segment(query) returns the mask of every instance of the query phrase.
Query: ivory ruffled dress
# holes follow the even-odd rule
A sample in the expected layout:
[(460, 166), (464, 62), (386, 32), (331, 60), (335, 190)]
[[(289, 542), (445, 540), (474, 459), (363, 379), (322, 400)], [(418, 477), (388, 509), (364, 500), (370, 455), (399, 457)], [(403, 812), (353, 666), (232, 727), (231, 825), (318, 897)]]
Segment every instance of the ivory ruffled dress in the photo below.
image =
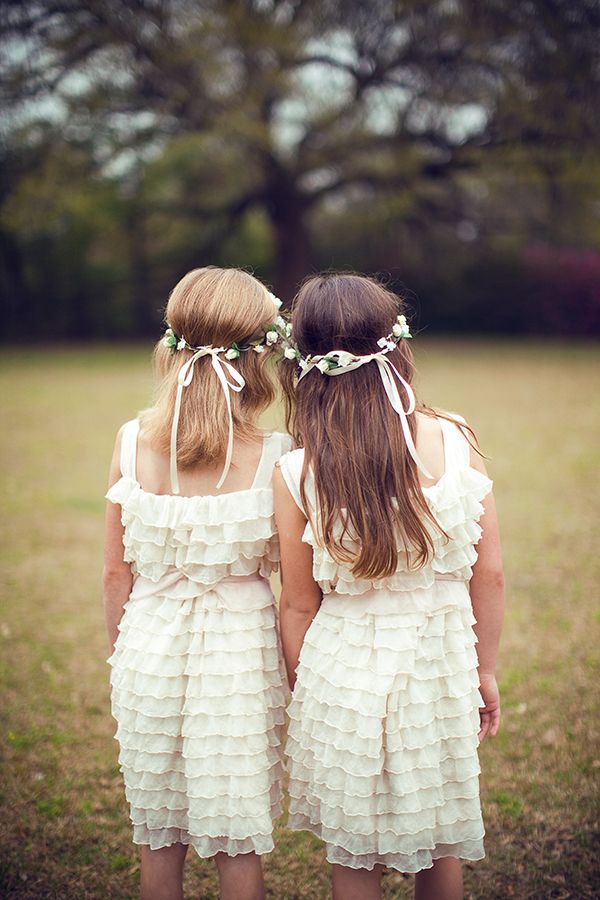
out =
[[(474, 860), (484, 857), (478, 778), (479, 689), (473, 615), (468, 587), (480, 534), (481, 501), (491, 489), (491, 480), (469, 466), (469, 443), (455, 424), (441, 419), (445, 452), (445, 473), (437, 483), (423, 490), (430, 508), (449, 538), (431, 528), (435, 551), (429, 565), (410, 572), (402, 555), (395, 575), (374, 582), (353, 577), (349, 567), (335, 562), (318, 542), (309, 521), (302, 539), (313, 547), (313, 572), (324, 593), (321, 605), (308, 630), (302, 648), (289, 715), (287, 751), (289, 758), (290, 828), (311, 831), (326, 842), (328, 861), (350, 867), (371, 869), (378, 863), (409, 873), (430, 867), (437, 857), (451, 856)], [(282, 473), (297, 504), (302, 508), (299, 486), (304, 454), (302, 449), (289, 452), (280, 462)], [(314, 484), (309, 474), (305, 487), (314, 509)]]
[(121, 506), (124, 531), (124, 559), (131, 564), (135, 580), (119, 626), (115, 650), (110, 658), (113, 714), (118, 724), (119, 757), (134, 830), (134, 842), (156, 849), (178, 842), (192, 845), (202, 858), (221, 851), (231, 855), (253, 851), (262, 855), (273, 850), (272, 823), (281, 814), (281, 730), (284, 720), (285, 691), (282, 661), (278, 644), (274, 598), (267, 579), (278, 563), (279, 555), (274, 519), (271, 480), (274, 462), (290, 447), (289, 437), (276, 433), (265, 436), (261, 459), (251, 489), (214, 496), (157, 495), (144, 491), (136, 479), (136, 453), (139, 424), (136, 419), (126, 424), (122, 435), (121, 478), (108, 490), (107, 499)]

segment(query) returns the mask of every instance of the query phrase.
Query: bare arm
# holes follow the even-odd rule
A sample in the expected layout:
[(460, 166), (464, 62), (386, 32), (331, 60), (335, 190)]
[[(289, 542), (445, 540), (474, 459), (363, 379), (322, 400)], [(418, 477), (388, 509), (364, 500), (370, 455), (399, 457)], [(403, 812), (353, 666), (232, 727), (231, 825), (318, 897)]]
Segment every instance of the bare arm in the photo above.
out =
[[(504, 614), (504, 577), (497, 514), (493, 495), (489, 494), (483, 502), (484, 513), (480, 521), (482, 536), (477, 546), (478, 556), (470, 583), (470, 592), (473, 610), (477, 623), (474, 629), (478, 639), (477, 648), (481, 691), (486, 706), (481, 711), (480, 741), (488, 734), (495, 736), (498, 732), (500, 720), (500, 700), (495, 675), (495, 669)], [(472, 450), (471, 465), (485, 474), (485, 467), (480, 457)]]
[(301, 540), (306, 523), (306, 518), (296, 504), (289, 491), (279, 467), (275, 467), (273, 476), (274, 508), (281, 549), (281, 574), (282, 590), (280, 604), (280, 626), (283, 651), (289, 683), (292, 690), (295, 684), (298, 662), (305, 635), (320, 605), (322, 594), (319, 586), (312, 577), (312, 548)]
[[(133, 579), (130, 565), (123, 560), (123, 527), (121, 521), (121, 506), (107, 501), (105, 524), (105, 539), (103, 581), (103, 595), (105, 619), (111, 653), (118, 635), (118, 625), (122, 616), (124, 605), (130, 595)], [(121, 432), (118, 432), (110, 468), (109, 487), (113, 485), (121, 476), (119, 460), (120, 460)]]

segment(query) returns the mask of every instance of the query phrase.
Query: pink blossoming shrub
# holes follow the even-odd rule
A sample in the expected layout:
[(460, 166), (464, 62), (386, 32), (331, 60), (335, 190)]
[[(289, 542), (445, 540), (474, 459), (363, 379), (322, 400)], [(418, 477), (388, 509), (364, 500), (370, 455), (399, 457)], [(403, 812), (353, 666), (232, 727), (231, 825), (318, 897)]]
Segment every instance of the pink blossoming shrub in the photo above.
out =
[(551, 334), (600, 335), (600, 253), (590, 250), (542, 245), (534, 245), (527, 248), (523, 253), (524, 303), (524, 329), (532, 333)]

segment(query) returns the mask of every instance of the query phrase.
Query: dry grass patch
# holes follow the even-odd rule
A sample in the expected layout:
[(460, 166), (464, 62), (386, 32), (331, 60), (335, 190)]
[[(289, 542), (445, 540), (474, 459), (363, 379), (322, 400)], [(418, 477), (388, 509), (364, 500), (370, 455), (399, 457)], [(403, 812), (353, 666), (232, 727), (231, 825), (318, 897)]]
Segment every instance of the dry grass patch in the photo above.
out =
[[(34, 357), (6, 350), (0, 358), (0, 377), (5, 423), (0, 440), (3, 515), (1, 542), (0, 682), (2, 699), (0, 815), (0, 893), (2, 897), (125, 900), (138, 896), (139, 855), (131, 840), (108, 704), (106, 650), (99, 584), (105, 479), (114, 435), (119, 425), (149, 401), (150, 383), (147, 347), (41, 349)], [(593, 898), (600, 893), (596, 872), (598, 848), (598, 679), (600, 618), (596, 604), (599, 568), (595, 534), (600, 407), (593, 390), (600, 368), (594, 348), (522, 343), (430, 342), (418, 347), (423, 399), (462, 412), (476, 427), (490, 462), (502, 519), (509, 586), (509, 608), (500, 671), (504, 702), (504, 728), (498, 739), (482, 748), (482, 783), (488, 857), (480, 865), (464, 867), (469, 898)], [(328, 896), (328, 873), (320, 843), (308, 834), (292, 834), (279, 824), (275, 852), (266, 862), (267, 895), (274, 900), (320, 900)], [(217, 898), (213, 866), (192, 859), (186, 877), (186, 897)], [(384, 879), (386, 899), (411, 897), (412, 879), (389, 872)]]

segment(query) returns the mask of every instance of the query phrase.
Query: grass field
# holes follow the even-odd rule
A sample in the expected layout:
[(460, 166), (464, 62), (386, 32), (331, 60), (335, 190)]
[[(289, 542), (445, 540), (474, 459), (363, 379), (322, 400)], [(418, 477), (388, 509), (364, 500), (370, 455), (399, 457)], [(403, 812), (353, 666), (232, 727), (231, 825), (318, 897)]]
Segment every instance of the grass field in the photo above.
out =
[[(136, 898), (139, 878), (138, 850), (132, 845), (108, 703), (106, 649), (100, 593), (103, 512), (106, 472), (116, 428), (149, 401), (151, 382), (147, 348), (121, 346), (72, 350), (35, 347), (2, 351), (0, 358), (2, 501), (2, 605), (0, 613), (1, 771), (0, 802), (0, 897), (74, 899)], [(465, 869), (468, 898), (591, 898), (600, 895), (598, 869), (598, 707), (600, 619), (597, 603), (599, 566), (597, 540), (600, 358), (595, 347), (558, 344), (428, 341), (417, 347), (422, 398), (431, 404), (462, 412), (474, 425), (488, 455), (502, 521), (508, 581), (508, 612), (500, 666), (505, 718), (500, 736), (482, 747), (482, 793), (487, 833), (487, 860)], [(274, 900), (321, 900), (328, 896), (328, 872), (319, 842), (307, 835), (292, 835), (279, 825), (275, 852), (265, 862), (268, 896)], [(189, 856), (186, 897), (216, 898), (216, 881), (212, 865)], [(386, 898), (407, 898), (412, 891), (412, 879), (388, 872), (384, 880)]]

